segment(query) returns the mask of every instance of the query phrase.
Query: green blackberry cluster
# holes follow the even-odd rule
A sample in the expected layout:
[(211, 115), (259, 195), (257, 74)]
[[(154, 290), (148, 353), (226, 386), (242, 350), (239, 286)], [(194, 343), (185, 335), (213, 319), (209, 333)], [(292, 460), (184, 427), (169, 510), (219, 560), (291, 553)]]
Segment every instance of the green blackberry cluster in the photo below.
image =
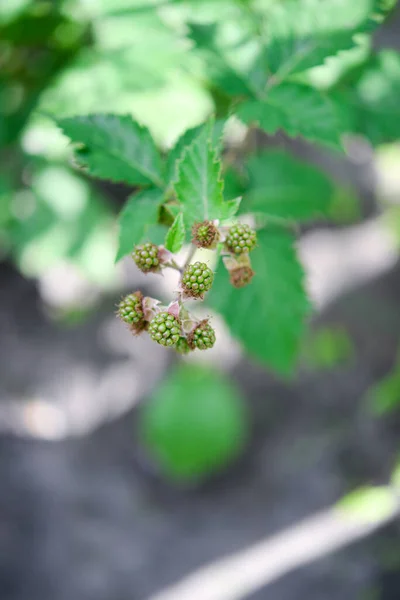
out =
[(236, 254), (240, 254), (247, 253), (253, 250), (256, 244), (257, 239), (256, 232), (248, 225), (239, 223), (234, 225), (230, 228), (225, 241), (225, 245), (229, 252)]
[(218, 242), (219, 238), (219, 232), (216, 226), (210, 221), (205, 221), (194, 224), (192, 230), (192, 243), (200, 248), (204, 248), (208, 249), (215, 248)]
[(158, 271), (160, 266), (159, 256), (158, 258), (159, 251), (158, 246), (149, 242), (142, 245), (136, 246), (132, 255), (135, 262), (139, 269), (145, 273)]
[(203, 298), (205, 292), (209, 291), (213, 282), (213, 271), (204, 263), (200, 262), (196, 262), (187, 266), (182, 276), (182, 288), (185, 294), (188, 296), (196, 298)]
[(176, 345), (180, 337), (181, 327), (179, 321), (174, 316), (167, 312), (160, 312), (150, 321), (149, 330), (150, 337), (156, 342), (164, 346), (171, 347)]
[(140, 291), (138, 291), (124, 297), (120, 302), (118, 306), (117, 314), (122, 321), (129, 325), (132, 330), (138, 332), (142, 331), (146, 326), (146, 322), (144, 318), (143, 303), (142, 305), (143, 297)]
[(196, 349), (205, 350), (213, 347), (216, 340), (215, 331), (210, 325), (208, 320), (202, 320), (189, 335), (188, 339), (188, 343), (191, 349)]

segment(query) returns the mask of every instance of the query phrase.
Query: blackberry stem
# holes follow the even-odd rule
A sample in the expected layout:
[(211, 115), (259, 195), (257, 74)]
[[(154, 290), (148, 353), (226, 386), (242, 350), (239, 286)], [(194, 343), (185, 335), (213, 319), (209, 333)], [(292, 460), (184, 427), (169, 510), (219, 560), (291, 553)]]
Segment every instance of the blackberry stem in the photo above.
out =
[(179, 267), (179, 266), (173, 259), (169, 262), (164, 264), (164, 267), (173, 269), (177, 271), (181, 274), (183, 273), (183, 268)]
[(191, 246), (189, 250), (189, 252), (184, 265), (183, 264), (182, 273), (185, 269), (190, 263), (197, 250), (197, 248), (195, 245), (191, 244)]

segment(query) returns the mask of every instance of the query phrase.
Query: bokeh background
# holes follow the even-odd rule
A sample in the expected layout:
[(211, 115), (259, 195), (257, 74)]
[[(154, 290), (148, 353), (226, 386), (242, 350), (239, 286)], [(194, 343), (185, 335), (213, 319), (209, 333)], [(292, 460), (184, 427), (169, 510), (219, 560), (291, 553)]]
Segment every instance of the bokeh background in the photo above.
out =
[[(171, 146), (180, 134), (222, 108), (220, 96), (207, 84), (200, 56), (190, 52), (178, 34), (189, 19), (216, 20), (233, 2), (176, 2), (149, 0), (0, 0), (0, 600), (299, 600), (399, 600), (400, 594), (399, 484), (400, 328), (400, 146), (397, 141), (400, 113), (400, 13), (397, 7), (372, 39), (393, 89), (379, 70), (371, 73), (364, 92), (374, 100), (391, 96), (390, 122), (382, 132), (371, 117), (367, 133), (347, 139), (346, 158), (280, 135), (252, 140), (254, 144), (313, 164), (329, 174), (333, 187), (330, 219), (302, 228), (298, 244), (315, 310), (294, 377), (288, 382), (248, 357), (217, 315), (213, 318), (219, 339), (213, 351), (180, 362), (172, 353), (152, 344), (146, 337), (134, 339), (113, 314), (120, 295), (139, 287), (150, 295), (167, 297), (174, 278), (140, 275), (129, 258), (115, 265), (116, 216), (131, 189), (88, 179), (71, 161), (71, 149), (51, 118), (100, 111), (129, 113), (148, 126), (163, 150)], [(322, 85), (331, 86), (340, 76), (335, 65), (312, 74)], [(235, 147), (244, 132), (235, 122), (229, 129), (228, 146)], [(363, 48), (348, 62), (364, 60)], [(314, 193), (304, 182), (304, 195)]]

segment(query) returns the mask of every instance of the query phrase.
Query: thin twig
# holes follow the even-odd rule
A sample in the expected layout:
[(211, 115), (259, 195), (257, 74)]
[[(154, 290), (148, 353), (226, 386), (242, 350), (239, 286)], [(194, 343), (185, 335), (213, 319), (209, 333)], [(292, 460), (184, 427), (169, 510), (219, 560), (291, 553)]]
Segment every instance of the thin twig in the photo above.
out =
[(188, 255), (182, 269), (184, 271), (185, 269), (190, 263), (197, 250), (197, 248), (195, 245), (191, 244)]
[(173, 260), (172, 260), (169, 262), (164, 264), (163, 266), (166, 268), (170, 268), (177, 271), (182, 274), (183, 272), (183, 268), (179, 267), (179, 265)]

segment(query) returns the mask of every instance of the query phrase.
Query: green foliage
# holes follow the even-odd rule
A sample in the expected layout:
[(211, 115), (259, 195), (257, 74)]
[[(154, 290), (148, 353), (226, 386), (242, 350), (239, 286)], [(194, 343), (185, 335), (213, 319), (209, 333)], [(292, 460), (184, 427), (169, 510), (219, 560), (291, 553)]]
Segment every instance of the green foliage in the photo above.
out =
[(189, 480), (198, 479), (211, 472), (220, 469), (235, 458), (242, 449), (247, 435), (247, 421), (244, 407), (236, 389), (225, 377), (212, 370), (191, 366), (182, 366), (171, 373), (142, 408), (141, 421), (141, 430), (145, 446), (163, 473), (179, 480)]
[(172, 225), (168, 231), (165, 241), (165, 247), (173, 253), (177, 253), (182, 247), (184, 243), (185, 239), (185, 228), (183, 218), (183, 214), (179, 213), (175, 219)]
[[(175, 1), (133, 2), (104, 0), (86, 9), (60, 0), (54, 11), (37, 10), (32, 2), (18, 0), (14, 8), (0, 11), (0, 32), (12, 65), (1, 77), (6, 84), (0, 96), (0, 109), (3, 114), (0, 142), (19, 146), (20, 172), (9, 176), (15, 189), (2, 194), (7, 200), (0, 216), (6, 246), (20, 264), (28, 259), (27, 248), (47, 247), (46, 256), (79, 254), (90, 218), (104, 231), (110, 219), (108, 210), (95, 210), (93, 197), (81, 213), (82, 220), (69, 220), (67, 204), (46, 183), (44, 195), (35, 181), (31, 187), (36, 208), (28, 219), (20, 191), (20, 173), (31, 170), (21, 146), (22, 132), (27, 128), (26, 147), (37, 148), (29, 134), (43, 124), (43, 116), (33, 113), (35, 106), (54, 115), (57, 124), (73, 144), (76, 163), (91, 176), (133, 186), (120, 215), (117, 260), (132, 252), (134, 246), (146, 242), (163, 245), (174, 254), (180, 251), (191, 235), (192, 226), (205, 220), (218, 221), (216, 257), (222, 252), (225, 267), (219, 265), (210, 300), (249, 352), (284, 374), (293, 367), (309, 307), (303, 283), (303, 274), (294, 249), (293, 225), (334, 214), (343, 191), (318, 169), (282, 151), (263, 151), (271, 136), (281, 131), (288, 137), (299, 137), (329, 149), (341, 150), (343, 134), (360, 133), (376, 144), (398, 139), (399, 54), (393, 51), (373, 52), (370, 35), (394, 6), (393, 0), (323, 0), (257, 1)], [(252, 255), (235, 257), (225, 239), (228, 225), (236, 224), (239, 210), (257, 228), (257, 245)], [(338, 72), (325, 86), (319, 86), (315, 68), (330, 69)], [(235, 128), (245, 127), (244, 140), (237, 146)], [(41, 66), (32, 48), (42, 49), (44, 62)], [(185, 267), (171, 260), (167, 265), (183, 273)], [(228, 281), (230, 275), (232, 284), (248, 284), (240, 289), (233, 289)], [(166, 267), (161, 249), (158, 270)], [(80, 233), (68, 235), (73, 221)], [(32, 54), (32, 69), (24, 69)], [(108, 113), (97, 112), (107, 106)]]
[[(5, 174), (0, 176), (0, 252), (12, 257), (23, 272), (34, 277), (58, 263), (73, 263), (89, 278), (106, 287), (116, 273), (112, 259), (115, 245), (113, 203), (103, 201), (99, 188), (114, 196), (112, 183), (97, 183), (95, 189), (86, 175), (131, 186), (119, 217), (118, 260), (132, 252), (135, 245), (151, 244), (152, 272), (173, 267), (180, 275), (179, 285), (168, 307), (138, 291), (128, 295), (141, 301), (121, 303), (120, 314), (136, 333), (150, 330), (154, 340), (185, 353), (211, 348), (219, 340), (207, 318), (201, 322), (187, 309), (185, 293), (199, 299), (207, 288), (210, 305), (219, 312), (248, 353), (282, 374), (293, 372), (310, 308), (304, 285), (304, 275), (295, 250), (294, 226), (322, 217), (344, 222), (357, 220), (351, 193), (334, 184), (322, 171), (280, 150), (264, 150), (282, 139), (284, 145), (299, 147), (287, 138), (302, 138), (328, 151), (342, 150), (344, 135), (360, 134), (374, 146), (399, 139), (400, 58), (397, 51), (375, 51), (371, 35), (393, 7), (396, 0), (101, 0), (95, 2), (14, 0), (0, 4), (0, 35), (3, 60), (0, 81), (0, 160)], [(163, 472), (178, 478), (197, 478), (224, 465), (241, 449), (247, 430), (240, 400), (227, 381), (212, 371), (183, 366), (173, 373), (144, 409), (142, 420), (144, 441)], [(350, 348), (341, 334), (321, 330), (306, 346), (305, 355), (314, 366), (332, 367)], [(189, 249), (186, 262), (170, 258), (189, 241), (193, 224), (214, 220), (215, 239), (197, 266)], [(380, 414), (398, 406), (398, 368), (370, 392), (373, 409)], [(229, 228), (238, 225), (237, 213), (256, 230), (257, 245), (251, 253), (236, 253), (226, 240)], [(47, 115), (51, 115), (73, 145), (76, 165), (85, 171), (76, 173), (56, 161), (65, 160), (66, 143)], [(142, 267), (149, 262), (142, 248)]]
[(279, 81), (287, 78), (292, 75), (322, 64), (328, 58), (342, 51), (350, 49), (356, 45), (355, 35), (372, 29), (373, 0), (357, 0), (357, 2), (348, 2), (348, 0), (325, 0), (322, 6), (319, 0), (307, 0), (300, 2), (294, 1), (273, 4), (265, 24), (268, 38), (266, 49), (268, 67), (271, 75)]
[(302, 352), (302, 359), (307, 366), (316, 369), (331, 369), (349, 361), (354, 357), (354, 350), (352, 342), (345, 330), (334, 327), (323, 327), (312, 333), (306, 338)]
[(100, 114), (62, 119), (57, 122), (65, 134), (78, 146), (75, 151), (75, 155), (79, 164), (86, 168), (92, 176), (117, 182), (123, 181), (132, 185), (148, 185), (163, 186), (163, 168), (160, 155), (148, 130), (137, 123), (128, 116), (119, 116), (108, 114)]
[(142, 191), (129, 197), (119, 217), (119, 225), (120, 229), (119, 238), (119, 244), (116, 261), (120, 260), (124, 256), (132, 251), (134, 246), (146, 240), (149, 229), (153, 223), (157, 221), (160, 205), (164, 196), (161, 191), (157, 189), (151, 189)]
[(309, 312), (309, 306), (303, 285), (304, 274), (296, 256), (293, 236), (278, 226), (270, 226), (258, 234), (258, 246), (252, 254), (252, 265), (256, 274), (250, 286), (238, 290), (230, 287), (228, 277), (223, 269), (218, 270), (215, 283), (209, 299), (210, 305), (222, 315), (229, 326), (234, 336), (240, 340), (249, 353), (283, 374), (288, 374), (293, 370), (305, 324), (305, 319)]
[(335, 104), (321, 93), (313, 88), (295, 83), (285, 83), (269, 91), (265, 99), (260, 101), (249, 101), (240, 106), (238, 110), (238, 116), (246, 123), (250, 125), (254, 124), (259, 125), (266, 133), (273, 134), (280, 130), (292, 137), (301, 136), (311, 141), (317, 142), (340, 150), (340, 124)]
[(261, 46), (254, 37), (250, 38), (248, 30), (243, 28), (243, 22), (233, 22), (214, 24), (190, 24), (189, 35), (195, 43), (206, 63), (209, 70), (210, 77), (216, 85), (220, 87), (227, 96), (248, 96), (257, 98), (261, 92), (265, 80), (266, 66), (259, 63), (259, 58), (261, 54)]
[(248, 183), (241, 211), (261, 213), (269, 217), (288, 220), (305, 221), (321, 216), (327, 216), (333, 192), (333, 185), (325, 175), (314, 167), (280, 151), (261, 153), (255, 156), (250, 157), (246, 164)]
[(400, 56), (397, 52), (386, 50), (372, 57), (358, 74), (357, 80), (350, 86), (339, 84), (334, 96), (338, 107), (347, 123), (348, 130), (364, 135), (374, 145), (396, 141), (400, 136), (400, 107), (398, 102), (400, 91)]
[(394, 411), (400, 406), (400, 366), (396, 366), (395, 369), (375, 385), (368, 391), (367, 398), (368, 403), (374, 414), (381, 416)]
[(167, 182), (172, 183), (177, 179), (177, 168), (188, 146), (190, 146), (195, 139), (199, 134), (201, 132), (202, 126), (197, 126), (186, 131), (178, 140), (174, 146), (169, 152), (166, 163), (166, 178)]
[(189, 228), (196, 222), (217, 219), (228, 219), (237, 208), (237, 203), (226, 206), (223, 196), (223, 183), (221, 179), (221, 164), (211, 144), (209, 126), (205, 125), (200, 131), (191, 144), (185, 151), (183, 157), (178, 165), (178, 176), (174, 187), (177, 198), (181, 205), (185, 226)]

